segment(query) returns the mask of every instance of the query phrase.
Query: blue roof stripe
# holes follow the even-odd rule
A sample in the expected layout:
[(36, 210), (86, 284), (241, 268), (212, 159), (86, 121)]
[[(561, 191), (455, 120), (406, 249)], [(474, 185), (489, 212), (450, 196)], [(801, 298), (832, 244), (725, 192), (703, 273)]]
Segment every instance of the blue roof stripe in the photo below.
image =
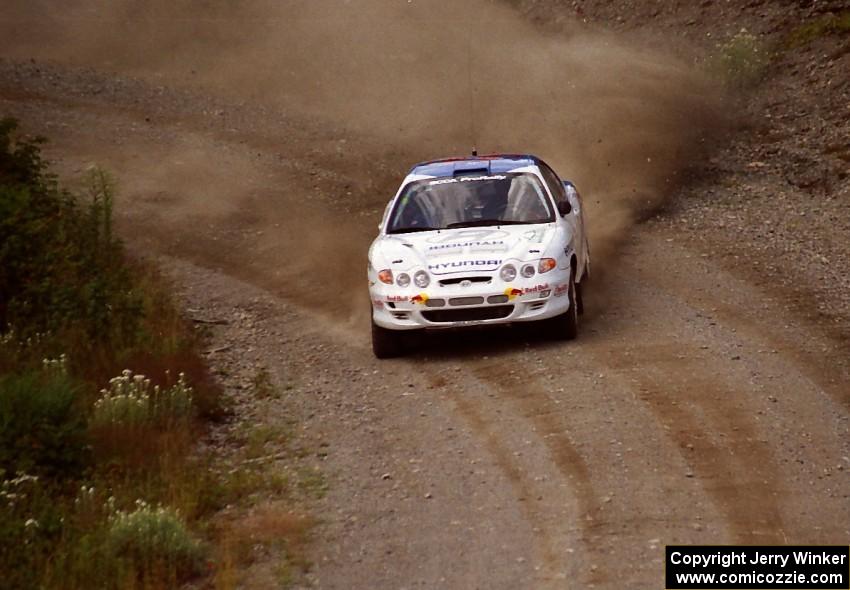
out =
[(453, 176), (457, 172), (473, 169), (487, 169), (488, 174), (504, 173), (513, 169), (528, 166), (537, 165), (539, 159), (533, 155), (523, 154), (496, 154), (484, 156), (461, 158), (453, 158), (424, 162), (414, 165), (409, 174), (439, 177)]

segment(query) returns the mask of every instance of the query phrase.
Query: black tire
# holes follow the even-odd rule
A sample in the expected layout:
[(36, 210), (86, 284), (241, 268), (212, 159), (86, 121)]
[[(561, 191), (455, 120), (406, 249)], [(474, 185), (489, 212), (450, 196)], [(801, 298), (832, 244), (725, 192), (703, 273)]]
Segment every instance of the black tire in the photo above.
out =
[(564, 313), (549, 320), (550, 335), (557, 340), (574, 340), (578, 334), (578, 300), (576, 286), (573, 275), (571, 272), (568, 291), (569, 303), (569, 309)]
[(372, 347), (375, 357), (379, 359), (395, 358), (403, 355), (405, 351), (403, 338), (404, 334), (398, 331), (389, 330), (376, 325), (373, 320), (371, 333), (372, 337)]

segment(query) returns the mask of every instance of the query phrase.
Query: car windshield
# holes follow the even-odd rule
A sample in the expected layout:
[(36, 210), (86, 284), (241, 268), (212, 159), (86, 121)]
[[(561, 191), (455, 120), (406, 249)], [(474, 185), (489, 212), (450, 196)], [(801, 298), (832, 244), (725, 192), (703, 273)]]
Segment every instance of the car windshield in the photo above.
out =
[(475, 226), (521, 224), (535, 224), (552, 222), (555, 218), (551, 202), (538, 178), (531, 173), (506, 173), (495, 175), (477, 175), (436, 178), (416, 181), (408, 184), (397, 200), (390, 216), (387, 232), (391, 234)]

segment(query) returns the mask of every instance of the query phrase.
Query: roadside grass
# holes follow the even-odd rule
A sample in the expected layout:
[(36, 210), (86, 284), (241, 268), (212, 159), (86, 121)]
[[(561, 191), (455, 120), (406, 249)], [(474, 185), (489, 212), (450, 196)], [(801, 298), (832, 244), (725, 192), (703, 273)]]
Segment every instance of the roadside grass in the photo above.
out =
[(252, 385), (255, 396), (260, 399), (278, 399), (280, 396), (278, 390), (273, 386), (270, 374), (267, 369), (263, 367), (258, 370), (252, 380)]
[(268, 455), (269, 449), (274, 448), (286, 443), (290, 436), (287, 426), (281, 425), (262, 424), (253, 426), (245, 432), (245, 454), (247, 459), (258, 459)]
[(227, 589), (235, 588), (238, 580), (237, 569), (249, 567), (256, 560), (260, 551), (271, 551), (280, 556), (274, 567), (278, 584), (282, 587), (287, 587), (293, 583), (298, 571), (308, 571), (311, 565), (305, 554), (305, 549), (313, 523), (310, 519), (291, 511), (286, 503), (268, 502), (255, 507), (248, 512), (232, 519), (223, 526), (219, 533), (221, 540), (219, 562), (222, 566), (216, 573), (216, 588)]
[[(290, 573), (303, 566), (298, 550), (310, 523), (284, 508), (297, 485), (285, 470), (272, 468), (264, 456), (267, 449), (287, 446), (292, 427), (258, 427), (248, 431), (236, 468), (222, 473), (221, 458), (198, 452), (197, 443), (212, 421), (226, 419), (228, 407), (199, 350), (202, 342), (193, 326), (181, 316), (168, 283), (149, 262), (132, 259), (112, 232), (113, 180), (100, 169), (89, 170), (84, 194), (72, 194), (60, 187), (40, 154), (41, 139), (19, 138), (14, 120), (0, 119), (0, 568), (3, 588), (144, 589), (175, 588), (189, 582), (225, 588), (237, 587), (246, 544), (256, 541), (281, 550), (280, 568)], [(220, 531), (213, 522), (225, 506), (249, 511), (271, 495), (282, 502), (259, 510), (244, 523)], [(258, 374), (254, 384), (258, 398), (275, 399), (279, 396), (267, 372)]]
[(300, 489), (305, 493), (312, 497), (319, 499), (324, 498), (329, 488), (328, 483), (322, 472), (318, 469), (314, 467), (305, 466), (298, 469), (298, 484)]
[(214, 587), (223, 590), (231, 590), (239, 587), (243, 579), (242, 573), (256, 564), (261, 558), (275, 573), (277, 587), (287, 588), (312, 567), (306, 556), (305, 549), (314, 521), (299, 509), (299, 499), (305, 495), (296, 474), (290, 472), (287, 466), (281, 468), (275, 462), (288, 459), (278, 454), (271, 460), (264, 456), (252, 459), (249, 445), (243, 445), (238, 456), (234, 458), (235, 466), (217, 477), (215, 495), (221, 507), (229, 507), (210, 524), (210, 536), (214, 541)]
[(250, 551), (253, 545), (259, 544), (266, 545), (280, 544), (290, 555), (288, 562), (302, 564), (304, 557), (300, 555), (312, 522), (303, 516), (292, 512), (287, 504), (270, 502), (256, 507), (243, 517), (232, 521), (225, 529), (225, 536), (230, 539), (231, 546), (238, 548), (240, 552), (235, 555), (242, 562), (251, 560)]
[[(724, 42), (717, 45), (716, 50), (708, 59), (708, 70), (728, 88), (740, 91), (753, 87), (763, 80), (772, 62), (782, 53), (802, 48), (820, 38), (836, 35), (848, 35), (850, 31), (850, 8), (836, 13), (830, 13), (799, 25), (783, 36), (768, 42), (744, 29), (728, 37)], [(850, 39), (830, 57), (834, 59), (850, 51)]]
[(802, 47), (817, 39), (830, 35), (840, 35), (850, 33), (850, 9), (846, 9), (836, 13), (828, 14), (799, 26), (786, 35), (781, 44), (784, 49), (788, 50)]

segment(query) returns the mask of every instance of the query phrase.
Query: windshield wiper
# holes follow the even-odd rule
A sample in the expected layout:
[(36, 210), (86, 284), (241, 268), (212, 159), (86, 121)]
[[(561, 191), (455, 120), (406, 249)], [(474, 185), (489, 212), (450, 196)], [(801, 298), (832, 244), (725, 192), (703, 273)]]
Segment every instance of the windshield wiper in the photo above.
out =
[(417, 227), (410, 227), (394, 228), (388, 231), (387, 234), (408, 233), (430, 231), (437, 231), (443, 228), (425, 227), (415, 226)]
[(506, 225), (526, 224), (530, 222), (509, 220), (489, 219), (477, 219), (451, 223), (447, 225), (447, 228), (455, 228), (468, 227), (483, 226)]

